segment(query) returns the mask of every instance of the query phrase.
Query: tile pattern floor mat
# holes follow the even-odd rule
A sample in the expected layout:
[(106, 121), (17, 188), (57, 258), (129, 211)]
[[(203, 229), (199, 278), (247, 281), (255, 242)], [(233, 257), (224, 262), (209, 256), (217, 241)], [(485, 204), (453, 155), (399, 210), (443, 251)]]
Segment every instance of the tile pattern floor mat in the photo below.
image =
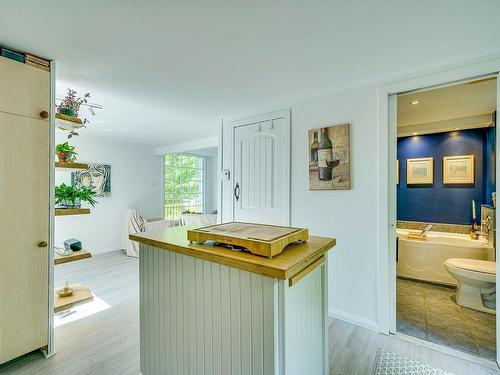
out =
[(423, 363), (381, 348), (377, 348), (376, 356), (373, 371), (373, 375), (452, 375), (452, 374)]

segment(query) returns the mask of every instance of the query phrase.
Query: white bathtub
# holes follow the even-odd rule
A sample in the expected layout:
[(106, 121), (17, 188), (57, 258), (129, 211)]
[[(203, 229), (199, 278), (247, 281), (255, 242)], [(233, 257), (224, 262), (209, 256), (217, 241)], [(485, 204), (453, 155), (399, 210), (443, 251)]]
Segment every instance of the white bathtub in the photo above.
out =
[(398, 276), (414, 279), (449, 285), (456, 285), (456, 280), (449, 274), (445, 268), (444, 263), (448, 258), (465, 258), (485, 260), (494, 260), (494, 250), (484, 239), (472, 240), (469, 235), (445, 233), (439, 232), (430, 232), (427, 237), (427, 241), (412, 240), (407, 238), (409, 230), (397, 229), (398, 243), (398, 258), (396, 271)]

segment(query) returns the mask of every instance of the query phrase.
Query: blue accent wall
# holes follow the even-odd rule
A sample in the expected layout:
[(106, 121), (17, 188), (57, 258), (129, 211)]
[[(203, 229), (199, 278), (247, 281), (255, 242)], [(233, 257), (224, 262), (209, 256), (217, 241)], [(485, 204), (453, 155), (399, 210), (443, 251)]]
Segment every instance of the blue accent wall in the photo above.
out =
[(495, 183), (496, 165), (496, 156), (495, 152), (496, 148), (496, 127), (487, 128), (486, 135), (485, 144), (483, 153), (484, 157), (484, 196), (483, 203), (491, 206), (493, 205), (492, 198), (492, 193), (496, 191)]
[[(491, 204), (491, 192), (495, 191), (495, 128), (490, 128), (476, 129), (401, 138), (398, 139), (397, 155), (400, 167), (399, 173), (400, 179), (397, 191), (397, 216), (399, 220), (432, 222), (437, 223), (470, 224), (472, 220), (472, 200), (476, 201), (476, 215), (478, 222), (480, 218), (480, 204)], [(475, 155), (475, 183), (464, 185), (443, 185), (443, 156), (467, 155)], [(406, 185), (406, 159), (420, 157), (434, 157), (434, 183), (430, 185)]]

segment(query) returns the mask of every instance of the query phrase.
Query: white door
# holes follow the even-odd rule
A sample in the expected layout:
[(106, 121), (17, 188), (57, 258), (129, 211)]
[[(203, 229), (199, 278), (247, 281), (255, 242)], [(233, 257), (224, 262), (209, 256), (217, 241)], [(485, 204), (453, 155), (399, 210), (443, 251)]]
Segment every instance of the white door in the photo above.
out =
[(290, 225), (290, 130), (289, 111), (283, 111), (238, 122), (234, 128), (234, 177), (233, 181), (234, 221), (284, 225)]

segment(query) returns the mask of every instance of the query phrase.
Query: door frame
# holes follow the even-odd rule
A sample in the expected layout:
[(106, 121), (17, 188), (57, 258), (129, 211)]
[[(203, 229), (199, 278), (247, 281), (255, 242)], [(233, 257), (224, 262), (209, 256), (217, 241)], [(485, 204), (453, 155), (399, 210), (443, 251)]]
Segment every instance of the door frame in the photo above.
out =
[[(396, 319), (396, 277), (395, 273), (396, 245), (394, 240), (396, 233), (396, 190), (394, 181), (397, 156), (396, 152), (397, 132), (394, 111), (398, 109), (394, 104), (394, 98), (390, 95), (427, 88), (428, 89), (469, 80), (475, 78), (496, 75), (499, 79), (500, 65), (500, 54), (492, 57), (471, 60), (461, 64), (455, 64), (444, 68), (431, 70), (423, 74), (391, 82), (378, 88), (379, 104), (379, 124), (378, 197), (378, 215), (377, 228), (378, 232), (377, 247), (377, 297), (378, 302), (377, 313), (380, 332), (384, 334), (395, 333)], [(497, 364), (500, 358), (500, 328), (497, 324)], [(496, 152), (496, 175), (500, 177), (500, 153)], [(497, 112), (500, 107), (500, 83), (497, 79)], [(500, 144), (500, 132), (496, 131), (496, 145)], [(499, 270), (500, 272), (499, 262), (497, 262), (497, 284), (500, 279)], [(500, 235), (497, 233), (496, 241), (500, 240)], [(500, 314), (499, 308), (497, 314), (497, 322)]]
[(288, 196), (286, 200), (287, 206), (287, 219), (289, 226), (291, 222), (291, 110), (288, 108), (257, 114), (249, 115), (233, 119), (222, 120), (221, 123), (219, 161), (221, 169), (220, 194), (220, 222), (225, 222), (234, 221), (234, 201), (233, 197), (234, 183), (234, 144), (235, 128), (253, 123), (272, 120), (278, 118), (284, 118), (288, 132), (288, 167), (286, 171), (286, 178), (288, 182)]
[(46, 349), (42, 351), (46, 358), (56, 355), (54, 337), (54, 255), (55, 239), (54, 235), (55, 223), (55, 200), (54, 196), (55, 186), (55, 136), (56, 88), (56, 65), (55, 61), (50, 61), (50, 72), (51, 76), (50, 83), (50, 119), (49, 123), (50, 129), (49, 135), (50, 139), (49, 160), (49, 211), (49, 227), (48, 281), (48, 320), (48, 344)]

